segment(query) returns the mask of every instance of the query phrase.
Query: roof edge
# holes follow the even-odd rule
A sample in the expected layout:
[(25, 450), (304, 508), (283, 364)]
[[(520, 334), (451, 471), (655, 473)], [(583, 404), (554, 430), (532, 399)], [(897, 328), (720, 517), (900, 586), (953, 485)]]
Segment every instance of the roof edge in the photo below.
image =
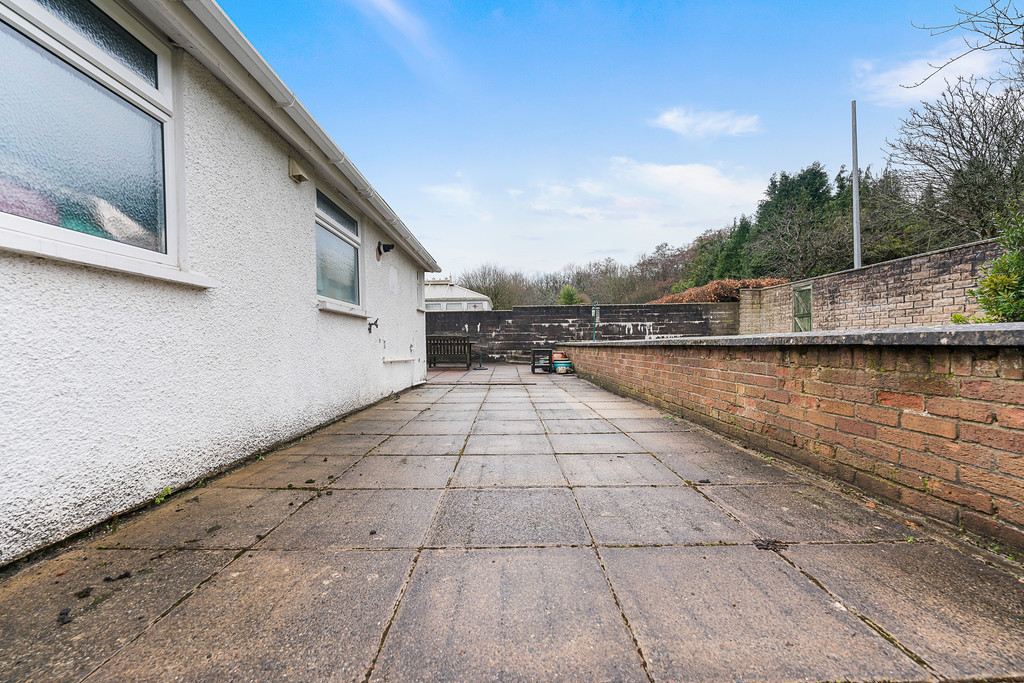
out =
[[(327, 176), (337, 175), (345, 180), (338, 189), (364, 212), (427, 272), (442, 272), (437, 262), (407, 227), (401, 219), (318, 123), (214, 0), (128, 0), (175, 42), (217, 75), (228, 87), (245, 101), (291, 145)], [(210, 34), (217, 44), (212, 46), (185, 21), (175, 6), (187, 8), (190, 15)], [(229, 56), (244, 73), (232, 68), (224, 56)], [(262, 91), (263, 98), (253, 92), (253, 83)], [(282, 112), (292, 125), (285, 125), (280, 120)], [(227, 55), (217, 50), (219, 45)]]

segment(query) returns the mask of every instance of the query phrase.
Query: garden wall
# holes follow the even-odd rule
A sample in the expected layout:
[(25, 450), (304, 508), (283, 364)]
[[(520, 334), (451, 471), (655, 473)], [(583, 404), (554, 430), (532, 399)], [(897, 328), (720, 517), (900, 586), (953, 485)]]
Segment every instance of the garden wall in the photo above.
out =
[[(595, 334), (592, 306), (533, 306), (494, 311), (450, 311), (426, 313), (426, 335), (461, 335), (470, 337), (474, 344), (474, 360), (482, 350), (485, 360), (521, 361), (528, 360), (532, 348), (550, 348), (559, 342), (592, 340)], [(596, 331), (597, 340), (645, 339), (737, 334), (739, 324), (737, 303), (721, 303), (602, 305)]]
[(740, 440), (761, 451), (776, 454), (933, 517), (1024, 549), (1024, 323), (844, 332), (562, 345), (579, 375), (613, 391), (637, 398)]
[(973, 314), (978, 312), (975, 304), (966, 297), (966, 290), (975, 285), (983, 265), (1000, 254), (1001, 250), (996, 239), (959, 246), (767, 288), (740, 290), (740, 334), (788, 333), (793, 331), (793, 290), (810, 286), (812, 292), (812, 330), (859, 329), (950, 324), (953, 313)]

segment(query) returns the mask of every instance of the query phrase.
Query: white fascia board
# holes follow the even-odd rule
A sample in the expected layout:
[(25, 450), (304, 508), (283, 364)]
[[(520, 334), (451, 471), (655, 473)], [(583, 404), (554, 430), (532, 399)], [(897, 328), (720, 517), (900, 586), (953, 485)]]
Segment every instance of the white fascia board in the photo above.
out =
[(251, 107), (322, 175), (336, 184), (336, 189), (372, 220), (391, 239), (427, 272), (440, 272), (439, 265), (386, 202), (292, 93), (214, 0), (130, 0), (141, 14), (212, 72)]

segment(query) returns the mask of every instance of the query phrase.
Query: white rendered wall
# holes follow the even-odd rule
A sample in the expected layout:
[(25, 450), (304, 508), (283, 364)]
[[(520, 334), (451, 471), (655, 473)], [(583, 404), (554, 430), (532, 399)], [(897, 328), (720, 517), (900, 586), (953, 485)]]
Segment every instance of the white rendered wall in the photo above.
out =
[[(176, 488), (224, 465), (421, 381), (426, 373), (423, 314), (418, 311), (417, 265), (397, 248), (377, 263), (373, 249), (385, 235), (358, 213), (363, 242), (361, 261), (366, 313), (380, 322), (370, 334), (363, 319), (317, 310), (314, 231), (315, 181), (296, 185), (287, 175), (290, 149), (265, 123), (195, 61), (186, 57), (183, 77), (185, 153), (188, 247), (191, 268), (218, 280), (222, 286), (207, 290), (0, 251), (0, 531), (0, 564), (81, 530), (152, 498), (165, 487)], [(415, 362), (383, 362), (413, 357)]]

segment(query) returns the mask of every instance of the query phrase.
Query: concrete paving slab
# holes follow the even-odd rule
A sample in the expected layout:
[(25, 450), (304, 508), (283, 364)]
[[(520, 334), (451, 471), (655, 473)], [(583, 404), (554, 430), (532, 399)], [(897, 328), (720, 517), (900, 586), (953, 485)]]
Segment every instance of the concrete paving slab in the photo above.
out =
[(156, 619), (201, 582), (232, 560), (235, 551), (175, 551), (75, 549), (26, 569), (0, 585), (0, 679), (7, 681), (69, 681), (81, 679), (154, 623)]
[(538, 415), (543, 419), (564, 419), (568, 420), (575, 419), (596, 419), (600, 416), (588, 407), (584, 406), (575, 407), (560, 405), (553, 407), (549, 404), (541, 405), (536, 408)]
[(94, 537), (92, 544), (114, 548), (247, 548), (273, 529), (302, 504), (316, 495), (312, 490), (277, 490), (206, 487), (186, 491), (124, 524), (115, 531)]
[(709, 497), (743, 522), (761, 538), (797, 542), (891, 540), (903, 540), (910, 534), (907, 527), (852, 500), (843, 497), (839, 492), (811, 485), (790, 484), (766, 486), (709, 486), (702, 489)]
[(367, 674), (385, 626), (392, 613), (413, 558), (414, 552), (313, 551), (309, 552), (247, 552), (152, 629), (98, 671), (97, 681), (187, 680), (196, 681), (309, 680), (360, 680)]
[(571, 486), (577, 486), (674, 485), (686, 485), (683, 480), (649, 454), (611, 454), (605, 455), (561, 454), (557, 458)]
[(267, 488), (297, 488), (322, 487), (341, 476), (344, 472), (359, 460), (359, 456), (342, 456), (296, 455), (273, 454), (260, 461), (255, 461), (236, 471), (211, 482), (210, 487)]
[(542, 434), (538, 435), (522, 434), (503, 435), (471, 434), (468, 439), (464, 453), (480, 455), (530, 455), (553, 454), (554, 452), (547, 436)]
[(471, 428), (473, 424), (473, 419), (451, 420), (422, 420), (414, 419), (394, 433), (401, 435), (465, 435)]
[(647, 680), (640, 659), (619, 613), (593, 550), (580, 548), (543, 549), (445, 550), (423, 552), (376, 665), (371, 681), (411, 680), (466, 681)]
[(822, 545), (793, 547), (783, 553), (837, 595), (847, 607), (875, 622), (934, 668), (937, 673), (948, 678), (1024, 676), (1024, 584), (1015, 577), (983, 564), (971, 557), (931, 543), (879, 544), (865, 545)]
[(346, 548), (369, 549), (394, 548), (417, 548), (421, 546), (443, 492), (435, 490), (343, 490), (316, 498), (267, 536), (257, 547), (263, 549), (335, 549)]
[(596, 542), (602, 545), (704, 544), (719, 543), (750, 543), (753, 536), (724, 512), (691, 488), (685, 487), (658, 487), (588, 488), (580, 487), (573, 490), (587, 524)]
[(387, 435), (392, 434), (403, 426), (409, 419), (364, 419), (352, 420), (329, 427), (329, 434), (350, 435)]
[(632, 407), (615, 407), (605, 408), (595, 407), (594, 411), (599, 416), (605, 419), (634, 418), (657, 418), (662, 417), (664, 413), (656, 409), (636, 405)]
[(466, 439), (465, 433), (455, 435), (399, 435), (390, 437), (373, 451), (373, 455), (431, 455), (460, 454)]
[(543, 424), (548, 432), (554, 434), (589, 434), (612, 433), (620, 433), (618, 429), (609, 422), (602, 419), (576, 419), (548, 418), (543, 420)]
[(464, 397), (456, 396), (447, 396), (439, 399), (435, 402), (435, 407), (439, 409), (467, 412), (474, 412), (480, 409), (483, 398), (468, 400)]
[(597, 434), (590, 433), (578, 434), (560, 434), (552, 433), (548, 435), (556, 453), (582, 453), (600, 454), (605, 453), (618, 454), (643, 452), (643, 448), (626, 435), (619, 433)]
[(473, 410), (451, 410), (432, 408), (422, 412), (415, 420), (422, 422), (437, 421), (472, 421), (476, 416), (479, 411)]
[(276, 452), (291, 455), (349, 455), (362, 456), (388, 438), (386, 434), (354, 434), (342, 435), (323, 432), (305, 439), (291, 446)]
[(371, 456), (365, 457), (343, 475), (330, 483), (330, 488), (336, 489), (379, 488), (397, 489), (402, 488), (444, 488), (452, 475), (459, 458), (455, 455), (435, 456)]
[(494, 420), (513, 421), (524, 420), (533, 421), (538, 419), (537, 411), (532, 407), (528, 409), (495, 409), (481, 410), (477, 417), (480, 420)]
[(552, 487), (565, 487), (567, 483), (553, 455), (463, 455), (451, 483), (452, 487)]
[(572, 495), (568, 489), (551, 488), (547, 489), (457, 489), (447, 491), (427, 541), (427, 545), (433, 547), (532, 546), (553, 545), (587, 545), (590, 540)]
[(608, 421), (623, 432), (632, 433), (655, 432), (668, 432), (672, 433), (689, 432), (694, 428), (690, 424), (674, 418), (664, 416), (662, 417), (620, 418), (613, 418)]
[(695, 548), (603, 548), (599, 550), (614, 589), (655, 680), (700, 681), (767, 680), (775, 681), (856, 679), (921, 680), (932, 676), (844, 608), (773, 553), (745, 546)]
[(733, 448), (724, 443), (695, 432), (680, 430), (662, 430), (653, 432), (645, 430), (629, 432), (632, 437), (648, 451), (657, 455), (686, 455), (690, 454), (716, 452), (722, 447)]
[(349, 420), (362, 419), (394, 420), (409, 419), (415, 418), (419, 413), (433, 405), (432, 402), (423, 402), (416, 404), (402, 404), (392, 403), (375, 406), (360, 412), (354, 415), (349, 416)]
[(725, 484), (734, 485), (763, 483), (768, 484), (803, 483), (803, 479), (754, 455), (736, 449), (721, 453), (712, 453), (708, 452), (685, 455), (658, 455), (659, 459), (680, 476), (690, 482), (700, 484)]
[(471, 434), (489, 434), (493, 435), (506, 434), (545, 434), (544, 424), (538, 419), (529, 421), (525, 420), (510, 421), (480, 418), (474, 423), (471, 430)]

